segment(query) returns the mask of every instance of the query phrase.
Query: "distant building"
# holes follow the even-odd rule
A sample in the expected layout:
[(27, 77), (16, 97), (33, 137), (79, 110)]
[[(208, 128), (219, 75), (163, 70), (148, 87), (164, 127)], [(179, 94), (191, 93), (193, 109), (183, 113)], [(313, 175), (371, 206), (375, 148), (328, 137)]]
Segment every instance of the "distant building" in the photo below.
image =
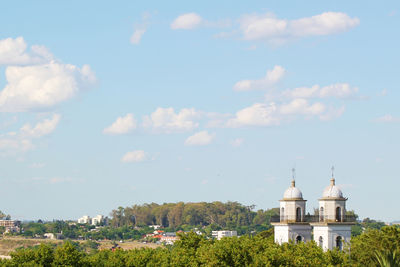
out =
[(163, 233), (160, 238), (160, 242), (165, 244), (170, 245), (174, 244), (175, 241), (179, 240), (179, 238), (180, 237), (176, 236), (176, 233), (170, 232), (165, 232), (167, 233)]
[(87, 215), (84, 215), (84, 216), (78, 219), (78, 223), (83, 224), (91, 224), (91, 217)]
[(105, 217), (102, 215), (98, 215), (94, 217), (93, 216), (91, 223), (93, 225), (99, 225), (105, 222)]
[(5, 231), (8, 232), (18, 232), (20, 229), (20, 221), (14, 220), (0, 220), (0, 227), (5, 227)]
[(212, 231), (212, 237), (216, 238), (218, 240), (222, 239), (224, 237), (230, 237), (237, 236), (237, 231), (221, 230), (223, 231)]
[(97, 225), (103, 225), (107, 224), (108, 220), (108, 218), (102, 215), (97, 215), (94, 217), (93, 218), (87, 215), (84, 215), (84, 216), (78, 219), (78, 223), (81, 224), (91, 224), (96, 226)]

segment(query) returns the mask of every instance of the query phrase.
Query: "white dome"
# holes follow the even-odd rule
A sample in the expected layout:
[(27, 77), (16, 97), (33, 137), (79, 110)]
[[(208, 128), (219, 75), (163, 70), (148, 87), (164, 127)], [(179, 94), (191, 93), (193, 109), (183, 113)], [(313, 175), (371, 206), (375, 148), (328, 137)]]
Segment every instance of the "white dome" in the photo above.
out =
[(295, 183), (293, 179), (291, 186), (284, 192), (284, 199), (302, 199), (302, 193), (299, 189), (295, 187)]
[(333, 179), (331, 179), (331, 183), (329, 186), (324, 189), (322, 197), (325, 198), (343, 198), (343, 194), (341, 190), (338, 186), (335, 185), (335, 180)]

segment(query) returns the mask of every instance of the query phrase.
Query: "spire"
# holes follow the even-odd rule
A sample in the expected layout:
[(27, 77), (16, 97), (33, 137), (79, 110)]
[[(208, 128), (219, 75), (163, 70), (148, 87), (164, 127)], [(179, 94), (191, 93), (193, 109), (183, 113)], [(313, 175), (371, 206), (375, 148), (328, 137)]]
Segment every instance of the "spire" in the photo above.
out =
[(292, 176), (291, 187), (295, 187), (295, 168), (292, 168)]
[(331, 182), (330, 185), (333, 186), (335, 185), (334, 171), (334, 167), (333, 165), (331, 169), (332, 175), (330, 182)]

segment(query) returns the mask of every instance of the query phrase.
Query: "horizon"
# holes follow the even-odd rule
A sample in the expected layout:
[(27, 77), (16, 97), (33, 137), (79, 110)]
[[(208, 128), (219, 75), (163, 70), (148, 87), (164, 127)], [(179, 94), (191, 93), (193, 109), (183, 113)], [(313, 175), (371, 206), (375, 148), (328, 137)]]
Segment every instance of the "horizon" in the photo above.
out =
[(307, 212), (312, 213), (331, 177), (331, 166), (335, 167), (335, 180), (347, 199), (347, 210), (354, 210), (359, 217), (391, 222), (400, 220), (388, 205), (394, 202), (400, 183), (397, 168), (400, 130), (399, 91), (398, 85), (400, 37), (395, 34), (400, 23), (400, 1), (347, 2), (323, 3), (317, 1), (269, 2), (233, 3), (226, 0), (217, 2), (183, 3), (176, 1), (165, 3), (109, 3), (90, 1), (3, 3), (0, 37), (0, 194), (3, 199), (0, 210), (18, 220), (47, 220), (73, 218), (77, 219), (86, 214), (102, 214), (108, 216), (112, 209), (146, 203), (233, 201), (263, 209), (276, 208), (292, 178), (291, 168), (296, 168), (296, 184), (307, 201)]

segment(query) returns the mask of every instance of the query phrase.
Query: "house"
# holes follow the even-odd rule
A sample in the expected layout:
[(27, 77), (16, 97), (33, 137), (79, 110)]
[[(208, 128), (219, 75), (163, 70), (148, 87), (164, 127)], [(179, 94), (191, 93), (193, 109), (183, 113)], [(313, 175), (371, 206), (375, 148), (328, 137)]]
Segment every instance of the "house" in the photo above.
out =
[(84, 216), (78, 219), (78, 223), (81, 224), (90, 224), (92, 221), (90, 216), (86, 215), (84, 215)]
[(177, 234), (172, 232), (171, 232), (167, 232), (163, 234), (160, 239), (160, 242), (165, 244), (170, 245), (174, 244), (175, 241), (179, 240), (179, 237), (175, 235)]
[(224, 237), (230, 237), (237, 236), (237, 231), (223, 230), (219, 231), (212, 231), (212, 237), (217, 239), (218, 240), (222, 239)]
[(0, 227), (4, 227), (6, 233), (14, 232), (18, 232), (20, 230), (20, 226), (21, 222), (16, 220), (0, 220)]

